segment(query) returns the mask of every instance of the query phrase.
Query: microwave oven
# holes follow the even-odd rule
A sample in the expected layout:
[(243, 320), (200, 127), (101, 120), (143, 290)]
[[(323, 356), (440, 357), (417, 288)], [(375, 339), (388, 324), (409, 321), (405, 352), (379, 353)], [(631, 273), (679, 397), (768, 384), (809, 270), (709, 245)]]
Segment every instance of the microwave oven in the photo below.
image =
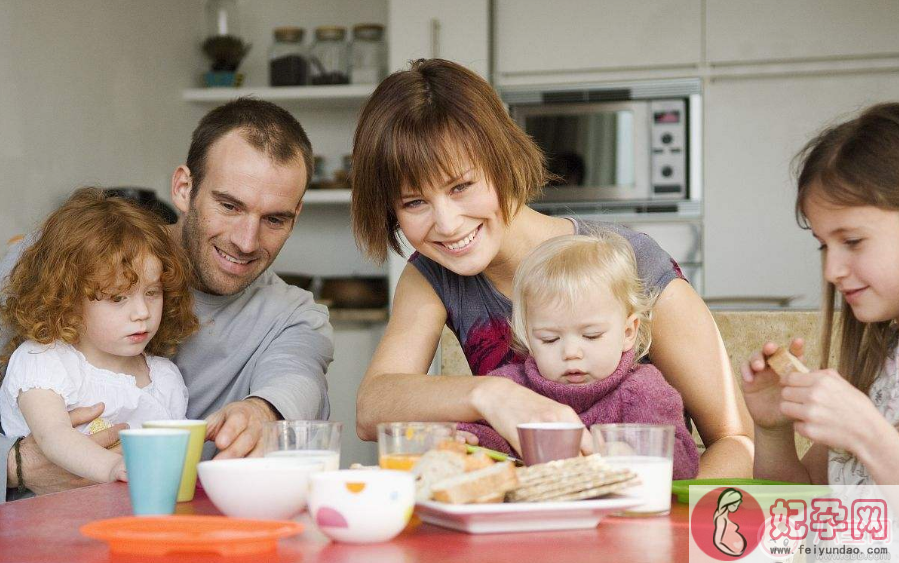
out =
[(651, 202), (699, 201), (701, 197), (700, 162), (701, 95), (699, 81), (679, 80), (675, 81), (629, 84), (578, 86), (503, 91), (503, 96), (512, 117), (546, 154), (548, 170), (555, 176), (545, 188), (540, 203), (580, 204), (610, 201)]

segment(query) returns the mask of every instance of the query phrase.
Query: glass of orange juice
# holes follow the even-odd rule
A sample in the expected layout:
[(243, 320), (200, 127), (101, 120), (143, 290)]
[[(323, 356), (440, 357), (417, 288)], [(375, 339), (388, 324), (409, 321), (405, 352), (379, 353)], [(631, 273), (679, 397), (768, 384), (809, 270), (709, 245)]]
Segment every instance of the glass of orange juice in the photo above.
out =
[(378, 424), (378, 436), (379, 464), (382, 469), (389, 469), (409, 471), (423, 454), (445, 440), (455, 440), (456, 432), (455, 423), (424, 422), (397, 422)]

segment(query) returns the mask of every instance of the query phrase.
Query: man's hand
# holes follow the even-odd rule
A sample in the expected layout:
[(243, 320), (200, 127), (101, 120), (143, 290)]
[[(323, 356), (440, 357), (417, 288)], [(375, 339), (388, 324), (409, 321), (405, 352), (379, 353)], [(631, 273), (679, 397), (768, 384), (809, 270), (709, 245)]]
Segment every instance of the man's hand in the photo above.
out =
[[(26, 487), (38, 495), (68, 490), (92, 484), (94, 483), (65, 471), (52, 463), (44, 456), (33, 437), (29, 435), (20, 442), (20, 450), (22, 465), (22, 473)], [(88, 423), (100, 416), (106, 408), (102, 402), (90, 407), (75, 408), (69, 414), (73, 427)], [(105, 448), (114, 444), (119, 440), (118, 431), (128, 428), (128, 424), (119, 424), (90, 436), (96, 443)], [(18, 484), (14, 450), (10, 449), (7, 461), (7, 488), (16, 488)]]
[(277, 414), (271, 405), (265, 400), (255, 397), (251, 397), (244, 400), (230, 403), (207, 418), (207, 431), (206, 440), (213, 440), (219, 452), (214, 459), (222, 459), (248, 457), (261, 457), (263, 445), (261, 439), (263, 423), (278, 420)]

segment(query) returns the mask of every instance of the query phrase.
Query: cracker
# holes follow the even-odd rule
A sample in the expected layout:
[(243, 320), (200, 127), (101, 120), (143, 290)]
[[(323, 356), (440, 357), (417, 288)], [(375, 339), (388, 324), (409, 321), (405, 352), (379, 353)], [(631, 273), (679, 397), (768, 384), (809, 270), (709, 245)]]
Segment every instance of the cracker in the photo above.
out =
[(768, 357), (767, 362), (773, 371), (783, 378), (793, 371), (797, 371), (801, 373), (809, 373), (810, 371), (803, 363), (785, 348), (779, 348), (775, 353)]
[(613, 468), (606, 463), (600, 455), (593, 455), (556, 461), (518, 469), (519, 485), (506, 496), (510, 502), (529, 502), (585, 499), (604, 495), (638, 483), (637, 475), (628, 468)]
[(508, 494), (510, 501), (528, 501), (559, 497), (579, 493), (585, 491), (615, 484), (633, 481), (637, 477), (632, 471), (623, 471), (617, 473), (598, 476), (591, 479), (586, 479), (579, 477), (563, 480), (549, 481), (526, 487), (517, 488)]
[(639, 484), (639, 480), (635, 477), (632, 479), (588, 489), (569, 494), (557, 496), (550, 496), (528, 500), (523, 500), (518, 502), (558, 502), (583, 500), (596, 498), (608, 495), (633, 486)]

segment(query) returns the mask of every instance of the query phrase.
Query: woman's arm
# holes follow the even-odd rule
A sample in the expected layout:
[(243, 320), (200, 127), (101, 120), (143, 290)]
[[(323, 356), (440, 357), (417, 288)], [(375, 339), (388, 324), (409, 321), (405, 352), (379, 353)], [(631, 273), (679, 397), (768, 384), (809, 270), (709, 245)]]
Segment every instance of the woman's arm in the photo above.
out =
[(736, 477), (751, 477), (753, 460), (752, 423), (734, 380), (727, 354), (716, 325), (706, 305), (687, 282), (677, 279), (669, 283), (659, 297), (653, 311), (651, 356), (653, 364), (662, 372), (670, 384), (680, 392), (686, 409), (695, 422), (706, 448), (700, 460), (699, 478)]
[[(755, 449), (756, 453), (753, 474), (754, 478), (801, 483), (812, 483), (809, 470), (799, 458), (796, 451), (795, 436), (792, 425), (785, 428), (768, 429), (755, 425)], [(814, 454), (811, 458), (807, 453), (809, 460), (814, 459)]]
[[(381, 422), (404, 421), (454, 421), (471, 422), (484, 419), (516, 449), (520, 449), (516, 427), (519, 422), (536, 421), (568, 421), (581, 423), (573, 409), (541, 396), (505, 378), (493, 377), (427, 376), (426, 372), (433, 358), (446, 318), (445, 307), (423, 275), (413, 265), (407, 265), (399, 280), (389, 323), (357, 393), (357, 433), (362, 440), (375, 440), (377, 436), (376, 425)], [(590, 448), (589, 434), (585, 433), (583, 448)]]
[(125, 477), (123, 456), (104, 449), (80, 432), (73, 428), (62, 397), (52, 390), (40, 389), (30, 389), (19, 394), (18, 401), (19, 406), (36, 442), (46, 457), (56, 465), (72, 473), (99, 483), (108, 482)]

